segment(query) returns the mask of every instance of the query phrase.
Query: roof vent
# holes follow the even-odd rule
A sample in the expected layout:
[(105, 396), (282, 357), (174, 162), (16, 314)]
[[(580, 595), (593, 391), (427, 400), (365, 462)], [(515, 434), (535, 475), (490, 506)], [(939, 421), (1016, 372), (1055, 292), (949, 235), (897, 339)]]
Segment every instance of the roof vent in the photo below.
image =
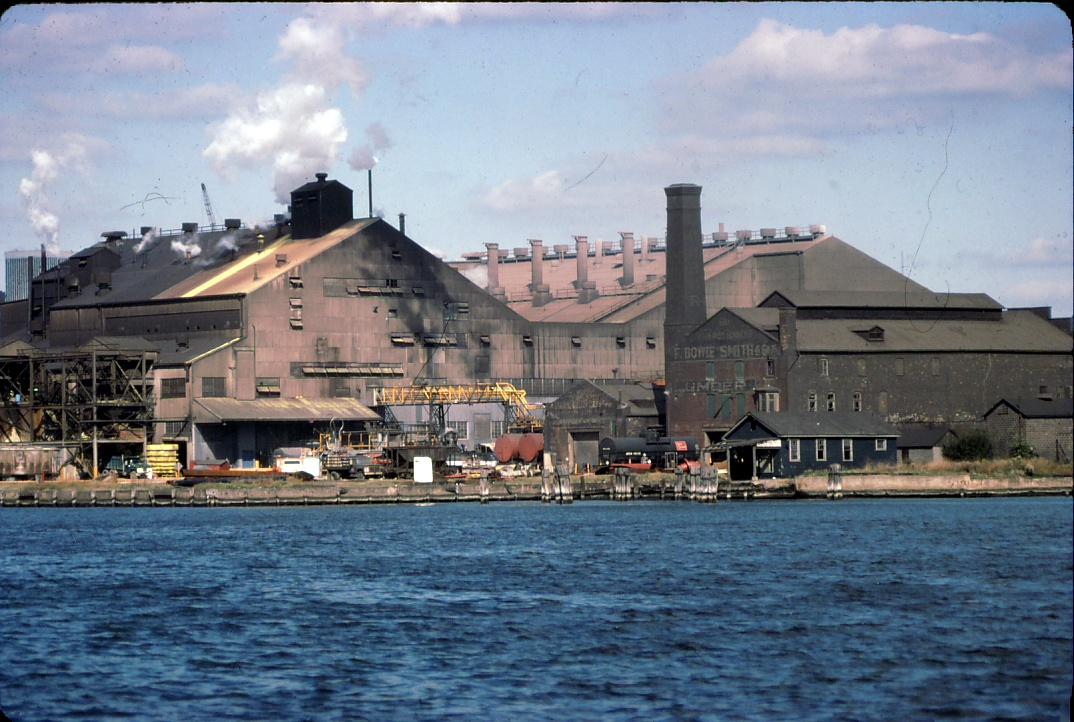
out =
[(786, 236), (790, 238), (798, 237), (802, 232), (801, 228), (789, 226), (785, 228)]
[(224, 223), (225, 229), (230, 230), (238, 230), (241, 226), (241, 219), (233, 218), (227, 218)]
[(125, 231), (110, 231), (100, 234), (105, 239), (105, 243), (110, 246), (115, 244), (127, 235)]
[(777, 229), (773, 228), (760, 228), (760, 234), (763, 239), (773, 239), (777, 234)]
[(810, 226), (810, 233), (815, 236), (825, 235), (827, 231), (825, 225), (821, 224), (815, 224)]
[(735, 233), (736, 240), (742, 242), (747, 241), (752, 238), (752, 230), (736, 230)]
[(318, 182), (322, 183), (326, 182), (327, 178), (327, 173), (323, 172), (315, 173), (315, 176)]
[(185, 222), (181, 224), (181, 228), (183, 233), (193, 233), (197, 232), (199, 227), (198, 223), (194, 222)]

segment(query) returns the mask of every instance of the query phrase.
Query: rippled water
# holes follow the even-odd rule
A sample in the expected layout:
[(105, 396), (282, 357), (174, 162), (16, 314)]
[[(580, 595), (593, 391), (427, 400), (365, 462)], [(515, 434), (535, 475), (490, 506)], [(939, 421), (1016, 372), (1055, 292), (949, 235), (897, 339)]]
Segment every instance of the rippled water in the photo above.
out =
[(211, 720), (401, 720), (1056, 719), (1072, 688), (1072, 504), (1069, 498), (720, 503), (609, 503), (260, 508), (4, 509), (0, 513), (0, 707), (15, 720)]

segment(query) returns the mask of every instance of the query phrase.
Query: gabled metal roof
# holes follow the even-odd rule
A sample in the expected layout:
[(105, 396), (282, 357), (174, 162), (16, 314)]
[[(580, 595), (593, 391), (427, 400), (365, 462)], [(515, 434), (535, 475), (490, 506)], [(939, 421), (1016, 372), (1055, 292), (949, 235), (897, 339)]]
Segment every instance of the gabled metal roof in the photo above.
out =
[(1011, 398), (1004, 398), (999, 401), (983, 414), (986, 418), (1001, 406), (1008, 406), (1020, 415), (1026, 418), (1074, 418), (1074, 400), (1070, 399)]

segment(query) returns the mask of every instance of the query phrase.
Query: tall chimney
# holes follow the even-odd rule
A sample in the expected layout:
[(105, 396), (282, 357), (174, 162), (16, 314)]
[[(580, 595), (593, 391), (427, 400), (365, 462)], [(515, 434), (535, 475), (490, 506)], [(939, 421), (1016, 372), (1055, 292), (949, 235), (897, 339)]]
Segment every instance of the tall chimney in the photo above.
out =
[(544, 252), (542, 239), (530, 239), (531, 251), (531, 280), (530, 289), (532, 293), (532, 302), (535, 307), (540, 307), (552, 300), (549, 286), (543, 283), (543, 268)]
[(400, 233), (405, 235), (405, 213), (401, 212), (398, 215), (399, 218), (398, 229)]
[(621, 287), (631, 287), (634, 283), (634, 250), (635, 244), (632, 232), (620, 232), (622, 243), (622, 269), (623, 273), (619, 281)]
[(491, 295), (501, 300), (505, 300), (505, 289), (499, 285), (499, 254), (498, 243), (486, 243), (487, 253), (487, 264), (488, 290)]
[(370, 168), (367, 173), (368, 189), (368, 217), (373, 218), (373, 202), (372, 179), (372, 168)]
[(666, 293), (664, 335), (666, 374), (674, 354), (687, 335), (707, 319), (703, 265), (700, 212), (701, 186), (690, 184), (675, 184), (665, 188), (667, 204), (666, 259)]
[(584, 304), (590, 302), (598, 296), (595, 282), (588, 279), (588, 240), (586, 236), (574, 236), (576, 248), (577, 277), (575, 284), (579, 294), (579, 302)]
[(649, 237), (643, 237), (641, 240), (641, 263), (646, 263), (650, 260), (649, 256), (651, 243), (653, 239)]
[(604, 246), (604, 241), (600, 239), (595, 241), (595, 252), (594, 265), (600, 265), (603, 254)]

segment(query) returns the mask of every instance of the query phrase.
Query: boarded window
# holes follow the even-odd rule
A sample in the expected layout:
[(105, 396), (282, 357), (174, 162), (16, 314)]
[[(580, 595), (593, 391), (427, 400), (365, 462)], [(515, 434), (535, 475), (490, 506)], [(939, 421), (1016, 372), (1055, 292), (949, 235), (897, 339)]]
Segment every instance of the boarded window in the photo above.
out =
[(256, 392), (258, 396), (277, 397), (280, 395), (280, 377), (260, 377), (256, 379)]
[(711, 380), (716, 378), (716, 362), (712, 361), (708, 361), (706, 364), (706, 378)]
[(207, 398), (221, 398), (226, 397), (226, 377), (202, 377), (202, 397)]
[(166, 378), (161, 381), (161, 399), (176, 398), (184, 398), (186, 395), (186, 382), (185, 378)]

